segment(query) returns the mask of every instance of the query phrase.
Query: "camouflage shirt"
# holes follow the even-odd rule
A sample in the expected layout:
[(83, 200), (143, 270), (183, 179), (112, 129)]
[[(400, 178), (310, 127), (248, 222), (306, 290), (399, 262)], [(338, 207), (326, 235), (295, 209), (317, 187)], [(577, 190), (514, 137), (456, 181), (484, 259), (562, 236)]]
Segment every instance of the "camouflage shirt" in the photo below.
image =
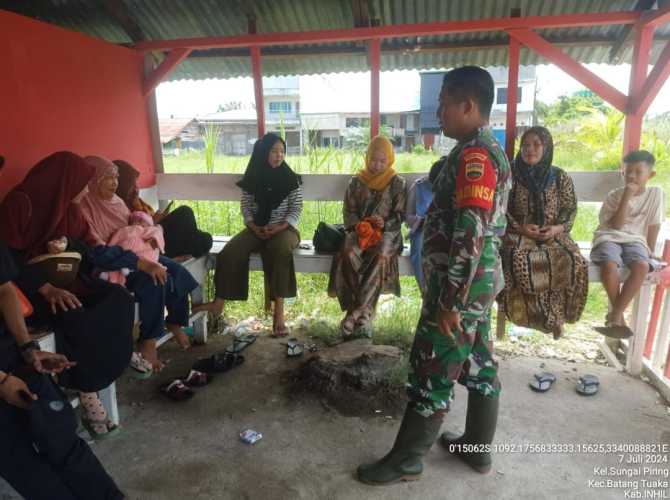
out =
[[(506, 211), (509, 192), (512, 186), (511, 169), (505, 153), (494, 137), (490, 129), (486, 127), (478, 130), (477, 135), (470, 141), (457, 144), (447, 156), (441, 160), (443, 165), (433, 185), (433, 200), (426, 217), (424, 229), (423, 269), (428, 281), (428, 292), (425, 306), (433, 310), (439, 305), (442, 309), (461, 312), (482, 313), (504, 286), (504, 282), (498, 249), (506, 227)], [(476, 282), (481, 282), (481, 286), (472, 287)]]

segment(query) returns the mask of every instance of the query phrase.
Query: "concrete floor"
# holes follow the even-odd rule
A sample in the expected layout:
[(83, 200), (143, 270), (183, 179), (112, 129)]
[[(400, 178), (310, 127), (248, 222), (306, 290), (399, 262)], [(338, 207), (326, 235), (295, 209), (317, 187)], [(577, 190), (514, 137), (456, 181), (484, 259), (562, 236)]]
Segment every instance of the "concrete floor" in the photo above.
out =
[[(385, 487), (367, 487), (352, 478), (356, 465), (382, 456), (391, 445), (400, 422), (374, 413), (364, 417), (344, 417), (312, 397), (293, 399), (287, 393), (285, 372), (301, 362), (286, 359), (281, 341), (263, 337), (247, 350), (245, 364), (221, 376), (189, 402), (178, 404), (166, 400), (156, 392), (160, 382), (186, 371), (193, 359), (224, 347), (231, 339), (219, 337), (189, 353), (179, 353), (171, 346), (161, 350), (164, 356), (175, 358), (163, 374), (142, 383), (125, 376), (118, 384), (123, 432), (116, 439), (94, 444), (95, 452), (130, 499), (396, 499), (494, 498), (535, 499), (622, 499), (633, 490), (633, 494), (655, 492), (655, 498), (670, 498), (670, 490), (665, 483), (656, 488), (643, 484), (642, 479), (669, 481), (669, 463), (618, 465), (618, 453), (496, 453), (491, 475), (479, 476), (435, 445), (427, 456), (422, 480)], [(598, 443), (608, 444), (665, 443), (670, 448), (670, 415), (666, 405), (649, 385), (605, 367), (519, 357), (500, 360), (503, 389), (496, 444), (509, 446)], [(534, 371), (551, 370), (559, 379), (547, 394), (532, 393), (526, 386)], [(600, 377), (601, 389), (595, 397), (580, 397), (573, 389), (579, 374), (592, 373)], [(457, 430), (463, 425), (466, 394), (459, 386), (453, 408), (443, 428)], [(252, 446), (239, 442), (238, 433), (249, 426), (263, 433), (263, 440)], [(590, 481), (638, 481), (627, 487), (598, 487)], [(594, 468), (614, 467), (613, 472), (633, 474), (639, 471), (640, 476), (599, 476)], [(656, 467), (656, 471), (645, 471), (643, 467)], [(13, 498), (9, 493), (0, 498)]]

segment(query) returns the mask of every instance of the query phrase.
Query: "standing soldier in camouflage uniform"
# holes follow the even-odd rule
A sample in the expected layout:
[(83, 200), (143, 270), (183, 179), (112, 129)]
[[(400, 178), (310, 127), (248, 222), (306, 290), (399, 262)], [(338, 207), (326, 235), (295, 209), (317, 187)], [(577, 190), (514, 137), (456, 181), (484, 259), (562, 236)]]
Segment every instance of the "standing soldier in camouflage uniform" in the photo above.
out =
[(378, 462), (358, 467), (358, 478), (363, 482), (380, 485), (403, 480), (417, 480), (423, 470), (422, 457), (434, 443), (453, 394), (455, 380), (467, 387), (469, 396), (465, 432), (461, 437), (446, 432), (440, 440), (449, 450), (482, 474), (491, 470), (491, 457), (487, 449), (495, 433), (500, 389), (491, 338), (490, 308), (504, 284), (499, 252), (500, 239), (505, 230), (507, 198), (511, 187), (511, 170), (504, 153), (487, 126), (494, 95), (494, 84), (490, 74), (478, 67), (470, 66), (452, 70), (445, 75), (437, 114), (444, 134), (459, 141), (446, 158), (433, 186), (434, 197), (425, 221), (423, 257), (422, 261), (427, 282), (427, 290), (411, 353), (408, 389), (409, 402), (393, 449)]

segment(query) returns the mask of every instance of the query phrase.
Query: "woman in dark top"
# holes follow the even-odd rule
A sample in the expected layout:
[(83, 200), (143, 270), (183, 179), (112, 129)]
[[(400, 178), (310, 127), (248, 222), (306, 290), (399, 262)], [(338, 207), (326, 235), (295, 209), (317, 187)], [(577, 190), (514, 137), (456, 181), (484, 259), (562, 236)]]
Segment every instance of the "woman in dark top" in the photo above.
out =
[(103, 500), (122, 499), (123, 495), (85, 441), (76, 435), (77, 424), (73, 410), (62, 392), (53, 382), (48, 373), (59, 373), (73, 366), (63, 355), (42, 353), (29, 336), (14, 289), (9, 282), (19, 275), (5, 244), (0, 244), (0, 435), (0, 474), (22, 497), (37, 500), (57, 499), (62, 500)]
[(114, 160), (114, 164), (118, 167), (118, 185), (116, 193), (124, 202), (130, 211), (142, 211), (153, 217), (155, 223), (163, 226), (165, 242), (165, 255), (179, 262), (184, 261), (192, 257), (196, 258), (207, 255), (212, 246), (213, 242), (211, 234), (198, 229), (194, 213), (190, 207), (183, 205), (168, 213), (154, 211), (152, 207), (143, 201), (139, 196), (139, 190), (137, 183), (140, 173), (132, 165), (122, 160)]
[[(92, 278), (93, 269), (117, 270), (124, 267), (143, 270), (147, 281), (154, 285), (151, 276), (159, 278), (164, 274), (164, 269), (154, 262), (139, 260), (135, 255), (120, 248), (97, 245), (76, 201), (84, 192), (87, 184), (94, 174), (94, 169), (75, 153), (59, 152), (47, 157), (30, 170), (23, 181), (8, 193), (0, 206), (0, 238), (8, 244), (20, 269), (16, 282), (33, 304), (36, 313), (29, 319), (34, 326), (48, 325), (56, 331), (58, 348), (78, 363), (77, 367), (61, 377), (61, 383), (82, 391), (80, 399), (85, 412), (84, 418), (93, 437), (102, 437), (114, 430), (95, 391), (102, 389), (118, 377), (128, 364), (132, 350), (132, 330), (134, 319), (134, 299), (123, 287)], [(67, 249), (82, 254), (82, 260), (76, 280), (67, 288), (52, 286), (41, 267), (27, 264), (34, 257), (48, 252), (47, 243), (63, 236), (67, 238)], [(155, 286), (134, 290), (136, 297), (148, 295), (159, 302), (163, 291)], [(158, 304), (153, 311), (154, 316), (162, 318), (163, 310)]]
[(293, 255), (293, 251), (299, 244), (298, 224), (302, 209), (302, 181), (299, 175), (295, 174), (285, 162), (285, 142), (278, 136), (269, 132), (254, 144), (253, 152), (243, 178), (237, 185), (242, 189), (241, 208), (246, 228), (230, 240), (217, 257), (215, 278), (216, 296), (214, 301), (194, 307), (194, 310), (206, 310), (216, 315), (221, 315), (226, 300), (246, 300), (248, 295), (249, 258), (252, 252), (261, 251), (267, 291), (274, 304), (273, 325), (273, 335), (280, 338), (289, 334), (284, 317), (284, 298), (296, 296), (296, 282)]

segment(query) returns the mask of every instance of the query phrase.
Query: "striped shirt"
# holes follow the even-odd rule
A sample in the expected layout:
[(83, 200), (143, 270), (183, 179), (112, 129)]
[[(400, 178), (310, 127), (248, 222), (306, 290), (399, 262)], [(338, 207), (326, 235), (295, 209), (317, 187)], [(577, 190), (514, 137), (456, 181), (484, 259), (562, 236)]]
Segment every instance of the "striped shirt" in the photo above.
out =
[[(285, 222), (297, 230), (300, 217), (303, 205), (302, 189), (299, 185), (299, 187), (290, 192), (277, 208), (272, 211), (268, 224), (279, 224)], [(241, 205), (241, 211), (245, 224), (252, 222), (258, 209), (254, 195), (242, 190)]]

